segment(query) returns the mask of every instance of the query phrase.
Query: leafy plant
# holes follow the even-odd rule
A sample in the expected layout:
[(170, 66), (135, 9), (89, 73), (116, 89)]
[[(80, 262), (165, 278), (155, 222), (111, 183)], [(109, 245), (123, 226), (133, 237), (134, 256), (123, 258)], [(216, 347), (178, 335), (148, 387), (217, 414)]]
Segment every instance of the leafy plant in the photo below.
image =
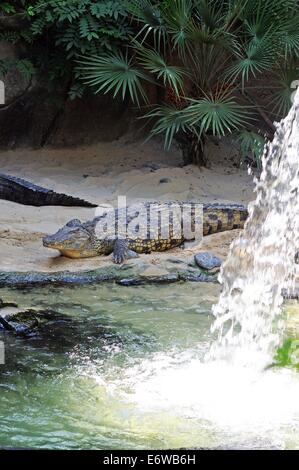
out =
[[(221, 136), (231, 133), (238, 133), (242, 153), (250, 153), (258, 163), (262, 144), (261, 133), (273, 134), (272, 120), (285, 114), (291, 105), (292, 83), (299, 78), (299, 8), (297, 0), (51, 0), (17, 0), (0, 3), (1, 14), (20, 20), (18, 26), (9, 30), (0, 30), (0, 40), (28, 44), (28, 55), (21, 58), (19, 67), (28, 76), (38, 69), (47, 72), (50, 82), (65, 80), (69, 88), (69, 95), (72, 99), (82, 97), (86, 86), (91, 86), (95, 92), (111, 94), (129, 100), (141, 108), (143, 116), (153, 121), (150, 135), (164, 134), (166, 148), (176, 139), (182, 147), (185, 163), (205, 164), (204, 142), (207, 134)], [(157, 103), (151, 103), (148, 92), (153, 86), (157, 88)], [(7, 73), (11, 63), (0, 61), (0, 73)], [(268, 88), (268, 98), (261, 101), (256, 91), (262, 91)]]
[[(85, 59), (80, 59), (78, 71), (84, 82), (92, 86), (101, 84), (95, 91), (113, 91), (115, 97), (121, 90), (122, 98), (129, 96), (135, 104), (147, 103), (145, 82), (153, 81), (162, 92), (162, 101), (145, 115), (154, 120), (151, 135), (165, 133), (165, 144), (168, 148), (175, 137), (181, 144), (188, 162), (193, 161), (205, 163), (203, 148), (206, 133), (219, 136), (238, 131), (242, 151), (250, 152), (258, 162), (263, 142), (253, 121), (263, 119), (265, 132), (272, 132), (270, 116), (285, 113), (290, 105), (291, 90), (287, 94), (286, 85), (293, 70), (296, 75), (299, 61), (299, 8), (296, 0), (232, 0), (228, 1), (212, 0), (175, 0), (171, 1), (137, 0), (126, 0), (125, 5), (131, 16), (132, 33), (130, 45), (125, 44), (122, 51), (102, 52), (96, 57), (86, 54)], [(253, 80), (264, 79), (266, 73), (271, 77), (271, 85), (277, 89), (269, 103), (254, 107), (248, 90)]]
[(96, 86), (96, 93), (100, 91), (109, 92), (110, 90), (114, 90), (114, 97), (120, 92), (124, 100), (126, 92), (128, 92), (132, 101), (135, 103), (139, 104), (139, 94), (146, 101), (146, 96), (141, 84), (141, 79), (146, 79), (146, 76), (132, 65), (132, 59), (120, 52), (116, 52), (114, 53), (110, 53), (100, 56), (89, 56), (88, 59), (78, 61), (81, 65), (78, 71), (84, 70), (85, 83), (91, 85)]
[(1, 9), (4, 13), (8, 14), (15, 13), (15, 7), (11, 4), (13, 3), (5, 2), (1, 4), (0, 5), (0, 11)]
[(28, 43), (28, 57), (23, 57), (19, 67), (29, 74), (29, 60), (32, 65), (32, 72), (34, 67), (38, 70), (42, 70), (47, 72), (51, 81), (56, 80), (61, 81), (61, 77), (65, 77), (67, 82), (71, 82), (70, 91), (70, 97), (83, 96), (83, 85), (79, 83), (74, 69), (75, 59), (81, 54), (100, 54), (104, 51), (118, 50), (122, 42), (127, 42), (131, 30), (129, 17), (123, 2), (116, 0), (51, 0), (47, 1), (41, 0), (21, 0), (11, 3), (5, 3), (0, 6), (7, 16), (19, 18), (21, 26), (11, 30), (0, 31), (0, 40), (15, 43)]
[(241, 154), (244, 161), (246, 157), (251, 157), (251, 161), (255, 162), (258, 168), (261, 169), (261, 160), (266, 142), (266, 139), (261, 135), (249, 130), (243, 129), (245, 130), (240, 131), (237, 141), (239, 142)]
[(30, 60), (26, 59), (12, 59), (6, 60), (2, 59), (1, 61), (0, 59), (0, 78), (4, 78), (7, 73), (11, 70), (15, 70), (16, 69), (28, 80), (30, 80), (33, 76), (35, 74), (35, 70), (34, 66)]
[(287, 338), (281, 347), (279, 347), (274, 358), (274, 362), (273, 366), (287, 367), (293, 367), (299, 371), (299, 339)]

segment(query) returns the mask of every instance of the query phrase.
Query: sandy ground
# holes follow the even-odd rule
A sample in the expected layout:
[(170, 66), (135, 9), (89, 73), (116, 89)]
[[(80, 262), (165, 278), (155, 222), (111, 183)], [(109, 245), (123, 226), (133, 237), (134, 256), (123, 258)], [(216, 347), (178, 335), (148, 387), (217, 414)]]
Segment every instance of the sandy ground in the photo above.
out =
[[(83, 198), (99, 205), (116, 204), (118, 195), (126, 196), (130, 202), (141, 200), (174, 200), (181, 201), (192, 200), (200, 202), (229, 202), (246, 204), (254, 197), (252, 177), (248, 175), (246, 169), (241, 169), (236, 165), (237, 151), (228, 143), (220, 145), (210, 142), (208, 148), (210, 168), (200, 169), (194, 166), (180, 167), (181, 159), (180, 152), (175, 149), (165, 153), (160, 142), (137, 143), (126, 137), (113, 143), (103, 143), (90, 147), (71, 149), (18, 150), (0, 153), (1, 172), (21, 177), (48, 188)], [(48, 271), (90, 269), (112, 261), (109, 257), (101, 257), (82, 260), (72, 260), (59, 256), (58, 252), (43, 247), (41, 240), (43, 235), (53, 233), (70, 219), (79, 218), (84, 221), (94, 217), (95, 209), (56, 207), (44, 207), (40, 208), (25, 206), (7, 201), (0, 201), (1, 216), (0, 221), (0, 270), (15, 271)], [(148, 262), (157, 265), (162, 257), (176, 256), (187, 257), (200, 250), (209, 250), (225, 258), (230, 243), (239, 231), (232, 231), (206, 237), (200, 246), (183, 250), (179, 248), (163, 254), (142, 255)]]

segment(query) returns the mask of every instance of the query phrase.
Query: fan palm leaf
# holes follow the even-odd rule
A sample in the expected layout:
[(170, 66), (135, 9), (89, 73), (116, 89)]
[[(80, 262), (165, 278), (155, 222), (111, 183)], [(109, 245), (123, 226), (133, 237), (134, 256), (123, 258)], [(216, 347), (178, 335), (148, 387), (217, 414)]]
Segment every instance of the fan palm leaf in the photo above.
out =
[(272, 37), (270, 35), (266, 35), (260, 39), (254, 39), (249, 43), (243, 46), (241, 50), (235, 49), (236, 63), (229, 68), (227, 74), (227, 79), (233, 82), (241, 78), (242, 84), (242, 88), (251, 76), (255, 77), (259, 74), (271, 68), (275, 62), (276, 56), (275, 44)]
[(221, 136), (234, 131), (243, 127), (250, 121), (250, 112), (248, 107), (239, 105), (233, 97), (225, 92), (221, 91), (216, 95), (206, 96), (199, 100), (190, 100), (191, 104), (182, 111), (186, 121), (189, 126), (195, 126), (199, 127), (201, 132), (211, 132), (215, 135)]
[(167, 26), (168, 33), (171, 38), (173, 45), (173, 47), (177, 49), (180, 56), (184, 57), (185, 55), (188, 38), (188, 31), (190, 23), (192, 20), (192, 15), (193, 5), (192, 0), (172, 0), (167, 7), (163, 9), (163, 16), (165, 23)]
[(279, 116), (285, 116), (288, 112), (292, 104), (291, 98), (293, 93), (295, 89), (295, 85), (299, 82), (299, 61), (294, 61), (289, 63), (287, 67), (282, 67), (276, 71), (274, 78), (274, 83), (272, 97), (268, 105), (272, 113)]
[(200, 136), (201, 134), (211, 132), (216, 136), (221, 136), (243, 128), (251, 119), (249, 108), (239, 105), (233, 97), (224, 92), (220, 92), (217, 96), (206, 96), (199, 100), (189, 100), (191, 104), (183, 109), (180, 110), (169, 106), (161, 106), (148, 113), (145, 117), (155, 118), (156, 122), (152, 130), (152, 135), (165, 133), (165, 147), (169, 148), (174, 137), (179, 131), (189, 129), (196, 133)]
[(258, 168), (261, 168), (261, 160), (266, 141), (264, 137), (256, 132), (250, 131), (244, 129), (239, 132), (237, 139), (239, 143), (242, 156), (245, 157), (250, 153), (251, 153), (256, 163)]
[(135, 37), (136, 40), (139, 36), (142, 37), (142, 43), (146, 40), (149, 35), (153, 35), (155, 47), (160, 48), (162, 40), (165, 46), (165, 42), (166, 44), (167, 29), (162, 16), (161, 10), (149, 0), (126, 0), (125, 5), (129, 13), (131, 13), (133, 19), (143, 25), (138, 32)]
[(163, 134), (165, 138), (164, 144), (166, 149), (169, 149), (176, 134), (180, 131), (184, 131), (189, 127), (183, 114), (182, 111), (170, 106), (158, 106), (153, 110), (145, 115), (146, 118), (153, 118), (156, 122), (153, 127), (151, 131), (150, 136), (158, 135)]
[(142, 80), (152, 81), (149, 77), (134, 65), (131, 58), (121, 52), (104, 53), (100, 56), (87, 56), (78, 61), (78, 65), (77, 70), (84, 83), (97, 88), (95, 93), (102, 92), (107, 93), (112, 91), (114, 97), (120, 92), (123, 100), (128, 92), (133, 103), (140, 104), (140, 97), (147, 103), (147, 97), (142, 84)]
[(170, 86), (175, 92), (178, 97), (183, 91), (183, 78), (186, 73), (181, 67), (176, 66), (167, 64), (163, 56), (156, 51), (155, 50), (143, 47), (142, 45), (135, 42), (134, 45), (137, 50), (137, 56), (139, 64), (148, 72), (156, 76), (158, 80), (162, 80), (164, 86)]

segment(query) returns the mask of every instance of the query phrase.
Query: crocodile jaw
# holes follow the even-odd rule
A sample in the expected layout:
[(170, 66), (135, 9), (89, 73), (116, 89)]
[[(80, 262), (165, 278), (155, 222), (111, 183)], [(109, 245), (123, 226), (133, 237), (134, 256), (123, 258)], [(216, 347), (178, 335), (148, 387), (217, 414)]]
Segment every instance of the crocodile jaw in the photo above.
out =
[(94, 257), (99, 255), (94, 251), (80, 251), (68, 249), (61, 250), (60, 248), (59, 252), (60, 250), (61, 255), (72, 259), (76, 259)]

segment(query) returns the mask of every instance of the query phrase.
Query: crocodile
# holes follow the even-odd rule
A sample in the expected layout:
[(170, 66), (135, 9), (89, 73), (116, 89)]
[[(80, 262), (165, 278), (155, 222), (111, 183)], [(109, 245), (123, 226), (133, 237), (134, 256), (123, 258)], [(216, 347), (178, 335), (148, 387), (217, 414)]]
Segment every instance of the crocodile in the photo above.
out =
[(26, 205), (38, 206), (63, 206), (86, 207), (96, 207), (96, 205), (82, 199), (61, 193), (58, 193), (52, 190), (41, 187), (23, 179), (10, 175), (0, 173), (0, 199), (8, 200), (14, 202)]
[[(196, 212), (194, 203), (169, 203), (161, 205), (157, 203), (145, 203), (136, 207), (117, 209), (104, 212), (90, 221), (83, 223), (76, 218), (70, 221), (56, 233), (43, 237), (43, 245), (48, 248), (56, 249), (64, 256), (71, 258), (85, 258), (113, 254), (114, 262), (120, 264), (128, 257), (135, 256), (132, 252), (139, 253), (149, 253), (153, 251), (164, 251), (180, 245), (187, 241), (194, 240), (192, 233), (187, 237), (182, 230), (175, 230), (178, 226), (174, 224), (174, 220), (179, 221), (181, 228), (183, 223), (184, 207), (190, 206), (191, 226), (194, 234)], [(231, 204), (203, 204), (201, 213), (202, 229), (201, 236), (224, 231), (243, 228), (248, 215), (247, 209), (243, 205)], [(140, 217), (142, 210), (146, 212), (145, 222), (146, 226), (143, 234), (135, 237), (128, 236), (127, 226), (136, 224), (140, 233)], [(156, 235), (151, 237), (148, 215), (153, 216), (153, 209), (158, 221)], [(168, 209), (167, 232), (165, 232), (165, 219), (161, 215), (164, 209)], [(118, 229), (120, 220), (124, 220), (125, 231)], [(99, 237), (98, 225), (104, 228), (106, 223), (106, 228)], [(175, 220), (173, 210), (175, 206), (178, 210)]]

